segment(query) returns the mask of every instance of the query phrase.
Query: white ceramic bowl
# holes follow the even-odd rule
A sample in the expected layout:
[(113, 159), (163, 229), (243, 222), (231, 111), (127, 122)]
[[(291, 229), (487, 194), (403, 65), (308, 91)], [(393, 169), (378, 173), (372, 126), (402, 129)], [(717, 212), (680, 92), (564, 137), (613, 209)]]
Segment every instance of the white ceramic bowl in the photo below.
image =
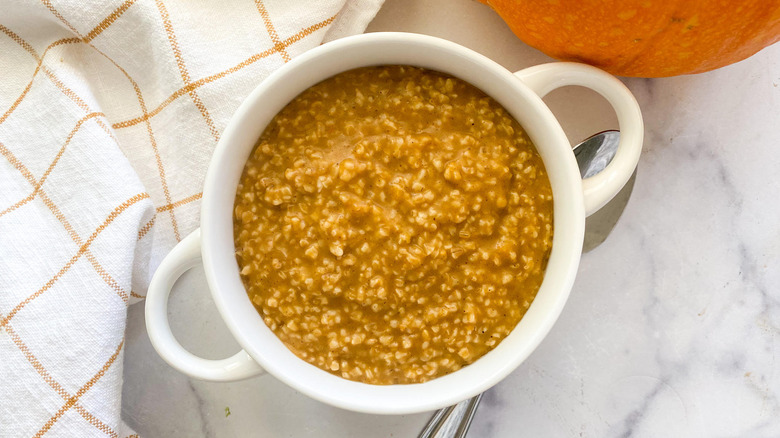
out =
[[(181, 241), (161, 263), (149, 287), (146, 304), (147, 331), (156, 350), (171, 366), (193, 377), (219, 382), (248, 378), (266, 371), (307, 396), (345, 409), (378, 414), (400, 414), (427, 411), (450, 405), (489, 389), (520, 365), (546, 336), (564, 306), (573, 283), (580, 258), (586, 216), (601, 207), (621, 189), (638, 163), (644, 129), (637, 101), (619, 80), (595, 68), (575, 63), (553, 63), (533, 67), (513, 74), (484, 56), (451, 42), (427, 36), (401, 33), (375, 33), (340, 39), (302, 54), (266, 78), (243, 102), (223, 133), (210, 164), (203, 193), (200, 229)], [(232, 212), (235, 193), (243, 167), (256, 141), (275, 114), (306, 88), (341, 72), (359, 67), (390, 64), (413, 65), (447, 73), (473, 84), (498, 101), (525, 128), (540, 153), (549, 176), (554, 196), (554, 241), (543, 284), (524, 318), (495, 349), (463, 369), (421, 384), (379, 386), (351, 381), (332, 375), (294, 356), (265, 324), (250, 301), (241, 281), (234, 252)], [(540, 97), (561, 85), (584, 85), (603, 95), (616, 110), (621, 130), (621, 142), (616, 157), (602, 173), (583, 181), (563, 129)], [(202, 261), (213, 299), (228, 327), (244, 350), (225, 360), (206, 360), (188, 353), (173, 337), (167, 319), (167, 299), (174, 281), (185, 271)]]

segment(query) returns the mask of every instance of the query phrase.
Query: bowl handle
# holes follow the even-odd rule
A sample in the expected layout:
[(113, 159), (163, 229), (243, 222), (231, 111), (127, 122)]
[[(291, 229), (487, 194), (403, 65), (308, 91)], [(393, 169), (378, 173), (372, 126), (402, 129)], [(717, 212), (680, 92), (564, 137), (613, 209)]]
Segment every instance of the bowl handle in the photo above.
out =
[(605, 169), (596, 175), (583, 179), (583, 189), (586, 215), (588, 216), (596, 212), (614, 197), (628, 181), (637, 165), (642, 147), (644, 130), (641, 112), (637, 101), (625, 85), (613, 76), (597, 68), (584, 64), (569, 62), (557, 62), (534, 66), (514, 73), (517, 77), (541, 97), (558, 88), (571, 85), (582, 86), (594, 90), (606, 99), (615, 110), (618, 120), (620, 132), (619, 146), (615, 156)]
[(213, 381), (232, 381), (248, 378), (265, 372), (243, 349), (227, 359), (217, 360), (205, 359), (194, 355), (182, 347), (175, 338), (169, 325), (167, 307), (169, 295), (176, 280), (185, 272), (201, 262), (200, 228), (189, 235), (177, 245), (173, 249), (164, 259), (154, 274), (147, 293), (145, 307), (146, 327), (152, 344), (160, 356), (173, 367), (183, 373), (196, 378)]

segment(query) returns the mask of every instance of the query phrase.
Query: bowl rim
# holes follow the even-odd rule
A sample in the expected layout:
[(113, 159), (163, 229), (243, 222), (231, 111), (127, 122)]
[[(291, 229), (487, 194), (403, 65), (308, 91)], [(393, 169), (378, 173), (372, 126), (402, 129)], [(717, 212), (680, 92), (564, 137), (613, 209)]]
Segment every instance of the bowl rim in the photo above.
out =
[[(202, 252), (205, 274), (215, 303), (228, 328), (242, 348), (270, 374), (297, 390), (317, 400), (349, 410), (379, 414), (404, 414), (431, 410), (450, 405), (489, 389), (515, 369), (529, 356), (551, 329), (568, 298), (580, 260), (585, 218), (581, 179), (571, 147), (559, 123), (540, 97), (505, 68), (486, 57), (456, 43), (429, 36), (405, 33), (386, 32), (359, 35), (336, 40), (304, 53), (272, 73), (251, 92), (231, 118), (213, 154), (205, 179), (201, 209)], [(553, 247), (541, 288), (525, 316), (499, 345), (467, 367), (424, 383), (380, 386), (356, 382), (332, 375), (297, 357), (267, 327), (249, 299), (239, 277), (232, 234), (232, 210), (238, 179), (253, 145), (268, 122), (284, 105), (302, 91), (336, 73), (364, 66), (384, 64), (407, 64), (438, 70), (470, 82), (501, 103), (525, 128), (541, 155), (553, 188), (554, 226)]]

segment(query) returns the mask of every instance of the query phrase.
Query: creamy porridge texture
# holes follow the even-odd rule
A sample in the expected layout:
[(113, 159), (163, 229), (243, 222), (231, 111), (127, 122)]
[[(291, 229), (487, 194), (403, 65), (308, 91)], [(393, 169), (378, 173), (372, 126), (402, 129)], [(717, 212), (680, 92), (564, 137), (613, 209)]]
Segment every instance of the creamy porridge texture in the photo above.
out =
[(304, 91), (275, 117), (261, 136), (243, 171), (235, 200), (234, 227), (236, 254), (246, 291), (267, 325), (296, 355), (322, 369), (347, 379), (374, 384), (420, 383), (461, 369), (493, 349), (519, 322), (540, 288), (552, 242), (552, 193), (542, 160), (520, 125), (497, 102), (466, 82), (440, 73), (409, 66), (366, 67), (339, 74)]

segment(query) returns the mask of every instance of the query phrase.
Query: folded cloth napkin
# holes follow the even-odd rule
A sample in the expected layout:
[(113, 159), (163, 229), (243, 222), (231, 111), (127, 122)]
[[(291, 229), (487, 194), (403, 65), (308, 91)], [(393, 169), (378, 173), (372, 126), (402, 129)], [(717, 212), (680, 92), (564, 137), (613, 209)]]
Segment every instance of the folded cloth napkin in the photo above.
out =
[(218, 0), (197, 2), (149, 0), (81, 0), (28, 2), (0, 1), (0, 436), (100, 436), (123, 437), (133, 434), (120, 420), (123, 344), (127, 306), (142, 299), (156, 265), (176, 243), (197, 227), (202, 185), (209, 158), (229, 118), (246, 95), (273, 70), (303, 52), (326, 41), (363, 31), (384, 0)]

